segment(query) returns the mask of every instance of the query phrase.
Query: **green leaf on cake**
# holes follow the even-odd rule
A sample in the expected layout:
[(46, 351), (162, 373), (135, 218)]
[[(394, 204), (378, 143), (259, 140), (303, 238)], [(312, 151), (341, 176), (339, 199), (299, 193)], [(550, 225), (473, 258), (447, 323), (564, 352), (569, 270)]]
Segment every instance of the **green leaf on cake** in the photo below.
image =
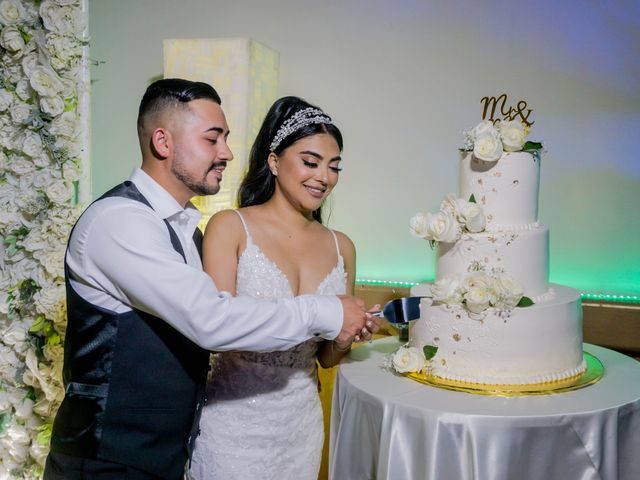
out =
[(522, 148), (523, 151), (535, 150), (539, 150), (543, 148), (542, 143), (538, 142), (534, 142), (529, 141), (525, 142)]
[(438, 346), (436, 346), (427, 345), (423, 347), (423, 352), (426, 359), (429, 360), (433, 358), (436, 354), (438, 350)]
[(469, 197), (469, 202), (472, 203), (477, 203), (475, 198), (473, 193), (472, 195), (471, 193), (470, 199)]
[(534, 303), (529, 297), (523, 296), (517, 305), (517, 307), (528, 307), (534, 305)]

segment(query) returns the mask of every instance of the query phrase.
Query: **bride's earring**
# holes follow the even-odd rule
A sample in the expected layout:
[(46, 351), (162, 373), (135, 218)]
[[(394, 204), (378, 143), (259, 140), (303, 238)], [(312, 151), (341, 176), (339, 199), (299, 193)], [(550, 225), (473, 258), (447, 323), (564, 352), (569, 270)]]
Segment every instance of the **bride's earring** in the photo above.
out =
[(273, 169), (272, 168), (271, 172), (273, 175), (274, 176), (278, 176), (278, 174), (277, 170)]

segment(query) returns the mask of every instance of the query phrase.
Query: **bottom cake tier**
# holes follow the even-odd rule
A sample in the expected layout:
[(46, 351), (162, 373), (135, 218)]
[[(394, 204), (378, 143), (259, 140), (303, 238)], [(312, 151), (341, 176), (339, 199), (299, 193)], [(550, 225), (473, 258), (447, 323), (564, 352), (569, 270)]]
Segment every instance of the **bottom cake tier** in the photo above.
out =
[(461, 306), (433, 304), (428, 297), (421, 300), (421, 317), (412, 324), (409, 345), (420, 348), (430, 344), (439, 348), (431, 363), (431, 375), (455, 381), (484, 384), (533, 384), (557, 381), (581, 374), (586, 368), (582, 348), (582, 312), (579, 292), (569, 287), (551, 284), (555, 293), (550, 300), (527, 307), (514, 309), (509, 312), (500, 312), (490, 309), (479, 315), (470, 314)]

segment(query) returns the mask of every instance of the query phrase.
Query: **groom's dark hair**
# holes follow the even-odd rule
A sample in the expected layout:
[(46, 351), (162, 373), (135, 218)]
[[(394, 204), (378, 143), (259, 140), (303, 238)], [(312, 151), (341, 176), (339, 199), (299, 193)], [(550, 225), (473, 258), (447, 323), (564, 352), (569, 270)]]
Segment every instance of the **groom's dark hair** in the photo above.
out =
[(148, 88), (142, 98), (139, 108), (137, 123), (138, 133), (144, 128), (145, 119), (166, 109), (184, 106), (189, 102), (199, 99), (207, 99), (221, 105), (221, 98), (214, 88), (209, 84), (202, 82), (198, 82), (177, 78), (171, 78), (154, 81)]

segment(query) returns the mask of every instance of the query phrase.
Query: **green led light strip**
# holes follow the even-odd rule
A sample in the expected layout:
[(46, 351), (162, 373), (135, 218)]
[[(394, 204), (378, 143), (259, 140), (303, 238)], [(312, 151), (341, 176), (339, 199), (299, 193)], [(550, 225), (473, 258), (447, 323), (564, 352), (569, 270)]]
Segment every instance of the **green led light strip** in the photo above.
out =
[[(584, 300), (589, 300), (628, 303), (640, 303), (640, 295), (627, 295), (587, 293), (581, 293), (581, 298)], [(408, 288), (420, 284), (417, 282), (410, 282), (383, 280), (361, 279), (356, 279), (356, 283), (361, 284), (370, 285), (387, 286), (404, 287)]]

